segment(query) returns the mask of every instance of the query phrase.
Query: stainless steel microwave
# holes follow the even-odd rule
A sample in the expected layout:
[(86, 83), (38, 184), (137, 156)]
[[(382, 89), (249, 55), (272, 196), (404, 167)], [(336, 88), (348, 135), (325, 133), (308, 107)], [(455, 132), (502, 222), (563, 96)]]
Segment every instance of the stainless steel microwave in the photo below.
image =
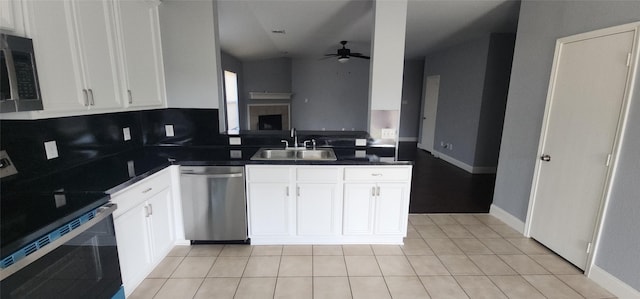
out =
[(43, 110), (43, 106), (39, 85), (35, 58), (32, 40), (28, 38), (21, 37), (4, 34), (0, 34), (0, 113), (23, 111)]

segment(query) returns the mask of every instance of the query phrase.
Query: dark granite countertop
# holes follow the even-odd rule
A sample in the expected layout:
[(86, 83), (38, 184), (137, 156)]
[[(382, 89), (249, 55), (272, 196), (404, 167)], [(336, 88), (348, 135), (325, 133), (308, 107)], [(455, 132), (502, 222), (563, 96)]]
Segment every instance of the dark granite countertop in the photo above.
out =
[(236, 165), (259, 164), (298, 165), (411, 165), (411, 162), (381, 162), (374, 148), (333, 147), (338, 161), (253, 161), (249, 159), (261, 147), (257, 146), (190, 146), (158, 145), (124, 152), (93, 161), (73, 168), (60, 171), (32, 180), (3, 185), (1, 190), (1, 245), (0, 254), (3, 258), (38, 238), (107, 202), (110, 194), (119, 191), (171, 165)]

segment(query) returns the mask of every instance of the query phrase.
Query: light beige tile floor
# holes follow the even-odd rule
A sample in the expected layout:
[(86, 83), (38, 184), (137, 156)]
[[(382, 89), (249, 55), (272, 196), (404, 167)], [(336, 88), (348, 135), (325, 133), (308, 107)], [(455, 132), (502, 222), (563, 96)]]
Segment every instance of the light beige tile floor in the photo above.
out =
[(298, 245), (288, 246), (211, 245), (177, 246), (128, 298), (338, 298), (600, 298), (616, 298), (583, 275), (580, 271), (535, 241), (526, 238), (497, 219), (487, 214), (411, 214), (409, 218), (408, 234), (404, 245)]

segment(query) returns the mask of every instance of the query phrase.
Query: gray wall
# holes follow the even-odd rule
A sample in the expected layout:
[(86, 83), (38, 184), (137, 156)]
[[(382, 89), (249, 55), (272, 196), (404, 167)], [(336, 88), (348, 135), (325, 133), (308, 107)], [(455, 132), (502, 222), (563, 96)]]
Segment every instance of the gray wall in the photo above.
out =
[(299, 58), (293, 60), (292, 77), (292, 88), (294, 95), (292, 102), (292, 123), (295, 128), (302, 130), (357, 130), (366, 131), (367, 127), (369, 80), (369, 60), (351, 58), (348, 63), (340, 63), (333, 59), (326, 59), (322, 60)]
[(402, 100), (400, 119), (399, 137), (412, 138), (418, 139), (419, 134), (418, 134), (421, 118), (421, 106), (423, 86), (424, 60), (405, 60), (404, 65), (403, 77)]
[(248, 104), (288, 103), (291, 101), (288, 100), (251, 100), (249, 97), (249, 92), (272, 92), (276, 93), (285, 92), (292, 92), (291, 81), (291, 76), (292, 62), (290, 58), (275, 58), (256, 61), (248, 61), (242, 62), (243, 72), (243, 85), (240, 98), (240, 113), (241, 129), (248, 130), (247, 115)]
[(515, 33), (505, 33), (503, 34), (491, 34), (485, 75), (485, 79), (476, 144), (474, 166), (485, 167), (496, 167), (498, 160), (502, 131), (508, 91), (515, 39)]
[(244, 84), (247, 97), (249, 92), (291, 92), (291, 58), (275, 58), (271, 59), (256, 61), (246, 61), (243, 63), (244, 79)]
[[(493, 203), (519, 219), (525, 221), (537, 151), (556, 39), (566, 36), (630, 22), (640, 21), (640, 3), (636, 1), (523, 1), (521, 9), (509, 92)], [(606, 217), (600, 250), (596, 258), (596, 264), (634, 288), (640, 290), (639, 268), (640, 236), (638, 226), (638, 214), (640, 210), (640, 185), (636, 182), (640, 174), (640, 167), (638, 163), (638, 147), (640, 136), (640, 131), (631, 129), (627, 131), (622, 147), (623, 151), (613, 185), (613, 191)], [(637, 93), (633, 101), (633, 110), (628, 120), (627, 128), (636, 128), (640, 126), (639, 100)]]
[[(448, 49), (433, 53), (426, 56), (426, 76), (440, 75), (440, 82), (434, 145), (435, 150), (469, 165), (474, 165), (477, 136), (485, 77), (487, 58), (490, 40), (487, 36), (483, 38), (463, 43)], [(452, 150), (445, 149), (439, 146), (441, 142), (454, 144)]]

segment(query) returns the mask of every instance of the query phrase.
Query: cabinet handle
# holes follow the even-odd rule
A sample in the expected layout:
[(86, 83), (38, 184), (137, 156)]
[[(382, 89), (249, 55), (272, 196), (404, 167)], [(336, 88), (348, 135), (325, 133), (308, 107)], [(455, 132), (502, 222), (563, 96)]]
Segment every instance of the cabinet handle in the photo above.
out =
[(142, 192), (143, 194), (148, 192), (152, 190), (152, 188), (148, 188), (143, 191)]
[(82, 92), (83, 90), (84, 100), (84, 106), (89, 106), (89, 102), (88, 93), (87, 89), (83, 89)]
[(298, 185), (296, 188), (296, 193), (299, 198), (300, 195), (300, 188)]
[(95, 106), (94, 96), (93, 93), (92, 89), (88, 89), (90, 97), (90, 104), (91, 106)]
[(376, 194), (375, 187), (376, 189), (375, 185), (373, 188), (372, 186), (372, 196), (376, 196)]
[(380, 188), (381, 187), (377, 186), (376, 189), (377, 190), (376, 193), (377, 196), (380, 196)]
[(153, 213), (153, 211), (152, 204), (150, 204), (148, 205), (149, 209), (149, 215), (152, 215)]
[(143, 208), (145, 208), (145, 217), (149, 217), (150, 215), (150, 210), (148, 205), (147, 205)]
[(131, 90), (128, 90), (128, 96), (129, 104), (132, 104), (133, 103), (132, 94)]
[(384, 174), (378, 173), (373, 173), (370, 175), (374, 176), (378, 177), (376, 176), (381, 176)]
[(288, 198), (289, 194), (289, 188), (287, 185), (286, 190), (286, 195)]

